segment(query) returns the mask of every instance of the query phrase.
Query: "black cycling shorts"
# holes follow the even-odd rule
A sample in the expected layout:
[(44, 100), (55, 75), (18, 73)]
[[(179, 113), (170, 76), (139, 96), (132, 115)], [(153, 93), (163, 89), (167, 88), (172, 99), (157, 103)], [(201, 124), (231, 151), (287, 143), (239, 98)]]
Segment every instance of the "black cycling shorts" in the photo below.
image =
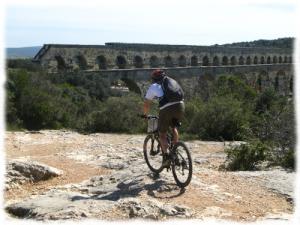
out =
[(177, 104), (171, 105), (159, 111), (159, 112), (158, 131), (161, 133), (166, 133), (169, 127), (173, 127), (173, 123), (172, 120), (175, 119), (179, 121), (180, 121), (183, 119), (185, 107), (184, 103), (179, 103)]

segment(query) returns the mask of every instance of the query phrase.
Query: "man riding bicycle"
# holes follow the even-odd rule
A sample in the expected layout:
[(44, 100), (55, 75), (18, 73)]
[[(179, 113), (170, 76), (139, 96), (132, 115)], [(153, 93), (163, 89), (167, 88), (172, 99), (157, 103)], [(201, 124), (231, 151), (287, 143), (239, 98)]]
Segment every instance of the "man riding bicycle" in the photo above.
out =
[(177, 82), (171, 78), (167, 76), (163, 70), (157, 69), (159, 70), (155, 70), (151, 73), (152, 83), (146, 93), (145, 98), (143, 109), (144, 115), (148, 115), (150, 108), (151, 102), (157, 98), (159, 102), (159, 115), (158, 128), (160, 141), (163, 154), (163, 167), (169, 167), (170, 163), (167, 150), (168, 148), (167, 136), (167, 132), (170, 126), (172, 128), (173, 136), (173, 144), (177, 143), (179, 138), (179, 134), (176, 125), (182, 120), (184, 113), (184, 109), (183, 92), (181, 88)]

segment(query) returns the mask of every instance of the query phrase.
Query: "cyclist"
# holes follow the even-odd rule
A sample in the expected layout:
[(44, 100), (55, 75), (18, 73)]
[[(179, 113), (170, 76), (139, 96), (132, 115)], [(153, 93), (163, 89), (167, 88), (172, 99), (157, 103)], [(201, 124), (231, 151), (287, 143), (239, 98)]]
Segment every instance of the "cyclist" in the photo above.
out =
[[(174, 139), (172, 140), (173, 144), (177, 143), (179, 138), (179, 134), (177, 129), (175, 125), (176, 122), (180, 122), (183, 117), (185, 107), (183, 99), (183, 93), (181, 88), (176, 81), (171, 78), (169, 78), (163, 70), (158, 69), (151, 72), (152, 83), (146, 93), (145, 98), (143, 109), (144, 116), (149, 114), (150, 106), (152, 101), (158, 99), (159, 103), (159, 118), (158, 125), (159, 137), (161, 145), (163, 156), (163, 167), (170, 167), (170, 162), (167, 151), (168, 147), (167, 136), (167, 131), (170, 126), (172, 129)], [(181, 90), (181, 99), (180, 97), (175, 100), (170, 98), (170, 93), (167, 98), (168, 89), (168, 83), (166, 86), (166, 82), (171, 82), (175, 87), (175, 91), (179, 90), (179, 93)]]

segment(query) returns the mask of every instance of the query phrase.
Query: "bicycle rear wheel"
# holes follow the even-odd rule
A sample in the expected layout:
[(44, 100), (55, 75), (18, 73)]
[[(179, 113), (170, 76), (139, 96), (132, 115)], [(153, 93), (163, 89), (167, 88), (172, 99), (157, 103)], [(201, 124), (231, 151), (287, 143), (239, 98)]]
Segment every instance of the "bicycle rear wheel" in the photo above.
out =
[(187, 186), (190, 182), (192, 178), (192, 174), (193, 170), (192, 165), (192, 161), (190, 153), (185, 143), (181, 142), (177, 142), (174, 146), (172, 152), (172, 170), (173, 176), (178, 186), (182, 188)]
[(162, 152), (158, 138), (153, 135), (149, 135), (145, 138), (143, 147), (144, 157), (146, 162), (151, 171), (155, 173), (159, 173), (163, 170), (162, 163), (163, 159), (162, 154)]

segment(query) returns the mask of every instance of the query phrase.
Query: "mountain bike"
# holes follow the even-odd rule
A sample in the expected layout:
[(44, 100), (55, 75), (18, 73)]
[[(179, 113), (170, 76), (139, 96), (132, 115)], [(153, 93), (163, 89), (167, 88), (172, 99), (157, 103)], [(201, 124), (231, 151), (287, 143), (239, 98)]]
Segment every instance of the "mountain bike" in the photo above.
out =
[[(169, 130), (167, 134), (169, 158), (171, 163), (169, 167), (167, 167), (167, 171), (172, 170), (172, 173), (177, 185), (182, 188), (186, 187), (190, 182), (192, 178), (192, 170), (193, 172), (192, 164), (192, 160), (191, 155), (188, 148), (184, 142), (180, 141), (174, 144), (172, 143), (173, 137), (173, 133)], [(147, 164), (151, 171), (158, 175), (165, 168), (162, 164), (163, 160), (163, 156), (161, 146), (159, 139), (158, 124), (158, 117), (153, 115), (146, 116), (140, 116), (148, 120), (148, 134), (144, 140), (143, 149), (144, 157)], [(177, 120), (173, 120), (173, 126), (178, 128), (180, 125)]]

